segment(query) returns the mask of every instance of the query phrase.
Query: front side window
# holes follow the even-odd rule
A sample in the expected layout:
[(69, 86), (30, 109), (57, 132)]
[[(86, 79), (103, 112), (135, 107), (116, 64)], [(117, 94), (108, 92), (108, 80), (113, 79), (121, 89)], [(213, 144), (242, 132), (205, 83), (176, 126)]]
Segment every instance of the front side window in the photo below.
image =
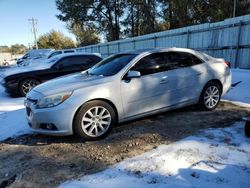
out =
[(103, 60), (97, 64), (88, 71), (88, 74), (96, 75), (111, 76), (116, 74), (130, 62), (133, 58), (137, 56), (136, 54), (116, 54), (118, 55), (113, 55)]
[(165, 62), (164, 53), (156, 53), (147, 56), (138, 61), (131, 69), (131, 70), (138, 71), (140, 72), (142, 76), (145, 75), (152, 74), (165, 71)]

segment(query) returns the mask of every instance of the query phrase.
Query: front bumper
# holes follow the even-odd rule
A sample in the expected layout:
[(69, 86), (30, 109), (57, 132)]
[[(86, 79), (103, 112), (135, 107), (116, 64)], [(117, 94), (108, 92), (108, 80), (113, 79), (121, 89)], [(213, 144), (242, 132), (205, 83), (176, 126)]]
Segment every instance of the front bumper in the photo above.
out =
[(225, 75), (224, 79), (221, 79), (223, 84), (223, 91), (222, 96), (226, 94), (231, 89), (232, 81), (232, 74), (230, 70), (228, 73), (228, 74)]
[[(56, 135), (60, 136), (67, 135), (72, 135), (73, 133), (73, 120), (76, 110), (73, 106), (70, 105), (65, 102), (59, 105), (54, 107), (48, 108), (37, 109), (34, 104), (26, 100), (25, 103), (27, 114), (27, 120), (32, 130), (37, 133), (51, 135)], [(55, 125), (56, 129), (51, 130), (44, 128), (44, 125), (48, 125), (46, 124), (50, 124)]]
[(10, 94), (13, 95), (19, 95), (18, 83), (2, 83), (2, 85), (5, 89), (5, 92)]

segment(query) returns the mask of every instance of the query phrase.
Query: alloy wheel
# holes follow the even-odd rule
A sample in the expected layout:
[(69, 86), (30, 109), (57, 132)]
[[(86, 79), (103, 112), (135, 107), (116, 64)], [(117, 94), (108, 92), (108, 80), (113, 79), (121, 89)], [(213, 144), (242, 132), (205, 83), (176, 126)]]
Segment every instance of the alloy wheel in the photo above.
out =
[(22, 86), (22, 90), (24, 94), (27, 94), (29, 91), (40, 83), (39, 81), (33, 79), (29, 79), (23, 82), (21, 88)]
[(85, 134), (91, 137), (98, 137), (102, 135), (108, 130), (112, 120), (110, 112), (104, 107), (102, 106), (95, 106), (86, 111), (82, 118), (81, 125), (83, 130)]
[(204, 103), (207, 108), (210, 109), (214, 108), (218, 103), (220, 99), (220, 92), (219, 88), (213, 85), (212, 85), (208, 87), (204, 94)]

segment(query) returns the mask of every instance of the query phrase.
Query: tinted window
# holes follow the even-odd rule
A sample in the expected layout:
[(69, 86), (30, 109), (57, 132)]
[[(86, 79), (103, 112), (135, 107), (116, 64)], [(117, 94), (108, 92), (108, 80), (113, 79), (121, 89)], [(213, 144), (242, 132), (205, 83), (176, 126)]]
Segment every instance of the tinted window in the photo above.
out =
[(167, 70), (170, 70), (178, 68), (187, 67), (195, 65), (202, 63), (202, 61), (200, 59), (193, 55), (188, 53), (182, 52), (167, 52), (166, 55), (167, 65), (166, 63)]
[(72, 50), (68, 50), (70, 51), (64, 51), (64, 53), (71, 53), (76, 52)]
[(66, 57), (59, 61), (59, 64), (58, 62), (57, 66), (59, 65), (63, 67), (71, 67), (75, 66), (84, 65), (92, 62), (92, 60), (86, 56), (73, 56), (69, 57)]
[(164, 53), (156, 53), (147, 56), (143, 58), (132, 67), (131, 70), (138, 71), (142, 74), (140, 75), (146, 75), (160, 72), (165, 71), (165, 64)]
[(98, 56), (92, 55), (88, 56), (88, 57), (93, 60), (93, 62), (97, 63), (98, 62), (102, 60), (102, 58)]
[(116, 54), (118, 55), (113, 55), (103, 60), (97, 64), (88, 71), (89, 74), (98, 75), (109, 76), (114, 75), (117, 73), (131, 61), (136, 55), (137, 54)]
[(62, 52), (61, 51), (58, 51), (51, 53), (48, 58), (50, 58), (57, 55), (62, 54)]

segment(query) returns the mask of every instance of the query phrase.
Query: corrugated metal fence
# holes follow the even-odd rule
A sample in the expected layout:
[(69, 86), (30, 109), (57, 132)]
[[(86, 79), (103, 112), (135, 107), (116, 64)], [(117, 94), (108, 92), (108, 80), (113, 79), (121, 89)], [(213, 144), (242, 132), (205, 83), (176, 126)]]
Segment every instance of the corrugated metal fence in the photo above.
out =
[(229, 19), (220, 22), (203, 24), (165, 31), (141, 36), (132, 38), (93, 45), (88, 46), (79, 48), (76, 50), (86, 52), (94, 52), (101, 53), (103, 57), (107, 57), (109, 55), (117, 53), (135, 49), (153, 48), (172, 47), (180, 47), (191, 48), (196, 50), (205, 52), (215, 57), (225, 58), (226, 60), (231, 62), (233, 67), (244, 68), (250, 68), (250, 15), (243, 16)]

